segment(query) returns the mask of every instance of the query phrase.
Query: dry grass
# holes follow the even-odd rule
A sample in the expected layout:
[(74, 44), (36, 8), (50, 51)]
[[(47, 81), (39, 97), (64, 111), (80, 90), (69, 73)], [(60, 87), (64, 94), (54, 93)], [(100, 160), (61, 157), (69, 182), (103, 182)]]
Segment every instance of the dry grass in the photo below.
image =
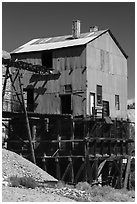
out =
[(10, 178), (9, 176), (9, 182), (11, 187), (18, 187), (23, 186), (27, 188), (32, 188), (33, 189), (37, 187), (38, 185), (38, 184), (33, 178), (24, 176), (24, 177), (11, 176)]

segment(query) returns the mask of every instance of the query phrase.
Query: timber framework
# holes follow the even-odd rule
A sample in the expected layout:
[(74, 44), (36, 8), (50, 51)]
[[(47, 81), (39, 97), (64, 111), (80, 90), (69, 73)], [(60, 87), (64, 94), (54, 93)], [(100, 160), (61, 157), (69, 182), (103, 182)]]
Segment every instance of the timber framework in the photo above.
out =
[(104, 185), (108, 184), (118, 188), (129, 186), (129, 178), (131, 156), (130, 151), (131, 141), (129, 130), (130, 123), (127, 119), (127, 56), (117, 40), (109, 29), (101, 30), (96, 26), (90, 27), (89, 32), (81, 33), (80, 28), (81, 25), (79, 19), (72, 22), (72, 35), (33, 39), (10, 53), (11, 59), (3, 58), (3, 90), (2, 94), (3, 104), (3, 131), (7, 144), (7, 148), (22, 155), (38, 165), (46, 171), (58, 179), (66, 182), (75, 184), (80, 181), (86, 181), (92, 184), (100, 183)]
[[(110, 118), (104, 118), (102, 113), (102, 117), (97, 118), (97, 112), (95, 109), (93, 117), (74, 117), (70, 114), (41, 114), (29, 112), (26, 111), (21, 80), (22, 76), (20, 73), (21, 69), (30, 69), (27, 67), (31, 67), (30, 71), (35, 73), (35, 67), (29, 64), (21, 62), (17, 62), (10, 60), (2, 60), (6, 70), (4, 75), (5, 79), (3, 87), (3, 106), (4, 104), (4, 97), (6, 90), (7, 79), (10, 79), (12, 90), (15, 94), (20, 104), (20, 112), (8, 111), (3, 111), (3, 123), (7, 130), (8, 137), (6, 141), (7, 143), (7, 149), (11, 150), (25, 157), (38, 165), (46, 171), (58, 179), (73, 184), (75, 184), (80, 181), (86, 181), (92, 184), (100, 183), (104, 185), (108, 184), (114, 187), (121, 188), (127, 181), (126, 175), (127, 169), (127, 165), (122, 162), (124, 161), (128, 161), (129, 157), (129, 145), (133, 142), (129, 137), (129, 121), (118, 120), (116, 119), (112, 121)], [(16, 76), (11, 74), (13, 63), (16, 68)], [(20, 90), (16, 90), (15, 84), (18, 79)]]

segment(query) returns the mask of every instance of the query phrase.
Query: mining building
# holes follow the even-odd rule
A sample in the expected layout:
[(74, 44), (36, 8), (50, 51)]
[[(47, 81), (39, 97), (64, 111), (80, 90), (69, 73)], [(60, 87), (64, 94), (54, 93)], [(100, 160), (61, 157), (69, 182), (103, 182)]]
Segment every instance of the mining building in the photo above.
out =
[[(80, 33), (80, 21), (77, 20), (72, 22), (72, 31), (71, 35), (33, 39), (11, 52), (11, 59), (3, 59), (3, 63), (7, 69), (5, 80), (5, 85), (8, 78), (11, 80), (11, 96), (10, 111), (3, 109), (3, 119), (9, 119), (8, 129), (9, 131), (7, 142), (7, 148), (18, 153), (31, 160), (58, 179), (71, 183), (76, 183), (80, 181), (87, 181), (90, 183), (98, 182), (98, 179), (101, 175), (101, 182), (104, 184), (108, 183), (115, 187), (122, 187), (122, 182), (125, 177), (126, 173), (122, 171), (122, 161), (127, 159), (130, 153), (129, 146), (132, 141), (129, 138), (127, 114), (127, 56), (117, 40), (109, 29), (101, 30), (96, 26), (90, 27), (88, 32), (84, 33)], [(3, 104), (4, 102), (4, 96), (6, 92), (3, 87)]]

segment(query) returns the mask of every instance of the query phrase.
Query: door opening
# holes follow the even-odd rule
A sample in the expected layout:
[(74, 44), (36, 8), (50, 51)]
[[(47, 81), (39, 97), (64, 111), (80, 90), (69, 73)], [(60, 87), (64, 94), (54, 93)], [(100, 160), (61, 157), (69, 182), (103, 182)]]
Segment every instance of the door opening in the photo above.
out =
[(90, 115), (94, 115), (95, 105), (95, 93), (90, 93)]
[(60, 95), (61, 103), (61, 113), (64, 114), (72, 114), (71, 101), (71, 94), (63, 94), (65, 95)]

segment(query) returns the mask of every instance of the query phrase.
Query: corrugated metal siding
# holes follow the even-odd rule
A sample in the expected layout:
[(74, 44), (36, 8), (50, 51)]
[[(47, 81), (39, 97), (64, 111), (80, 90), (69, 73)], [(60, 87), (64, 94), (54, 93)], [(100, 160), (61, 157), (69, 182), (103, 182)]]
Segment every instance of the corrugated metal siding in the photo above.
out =
[[(87, 114), (89, 114), (89, 92), (97, 93), (96, 92), (96, 85), (102, 85), (102, 94), (103, 100), (109, 101), (110, 109), (110, 114), (112, 118), (118, 117), (119, 118), (124, 118), (124, 120), (127, 116), (126, 111), (127, 113), (127, 108), (126, 104), (127, 100), (127, 61), (125, 57), (120, 50), (108, 33), (106, 33), (87, 45), (87, 68), (88, 66), (87, 73), (88, 86), (87, 99)], [(120, 96), (120, 110), (116, 112), (115, 105), (115, 94)]]
[[(44, 76), (39, 76), (27, 71), (23, 71), (24, 73), (23, 82), (25, 89), (28, 85), (34, 87), (35, 107), (36, 107), (35, 112), (42, 113), (53, 114), (57, 114), (61, 113), (60, 110), (60, 98), (59, 94), (62, 94), (62, 88), (64, 85), (71, 84), (72, 86), (72, 92), (74, 92), (74, 96), (73, 94), (72, 99), (73, 114), (76, 115), (81, 115), (85, 114), (85, 109), (83, 108), (83, 104), (85, 104), (85, 99), (84, 101), (85, 95), (86, 85), (86, 70), (84, 71), (86, 64), (86, 59), (85, 46), (78, 46), (70, 48), (58, 49), (53, 51), (53, 68), (61, 72), (61, 75), (56, 77), (52, 76), (48, 77)], [(37, 63), (41, 65), (41, 55), (40, 51), (35, 53), (27, 53), (17, 54), (13, 55), (13, 57), (30, 63), (35, 64)], [(82, 92), (84, 93), (80, 93), (81, 97), (77, 95), (76, 91), (77, 92)]]

